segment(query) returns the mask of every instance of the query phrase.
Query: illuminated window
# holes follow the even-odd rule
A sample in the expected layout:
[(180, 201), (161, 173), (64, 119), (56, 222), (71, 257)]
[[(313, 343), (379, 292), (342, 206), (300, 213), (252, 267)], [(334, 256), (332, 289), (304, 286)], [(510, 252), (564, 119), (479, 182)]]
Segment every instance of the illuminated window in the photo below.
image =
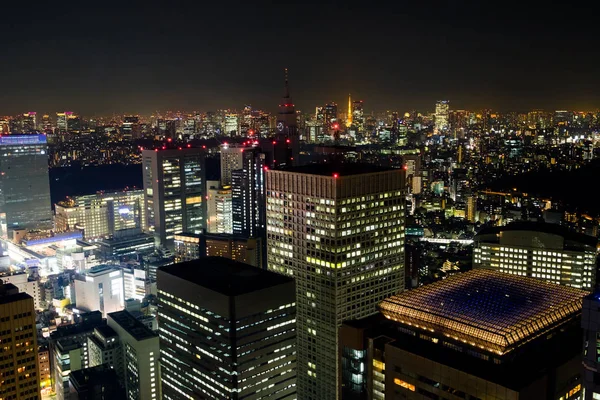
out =
[(398, 378), (394, 378), (394, 383), (397, 385), (414, 392), (416, 390), (415, 386), (409, 383), (399, 379)]

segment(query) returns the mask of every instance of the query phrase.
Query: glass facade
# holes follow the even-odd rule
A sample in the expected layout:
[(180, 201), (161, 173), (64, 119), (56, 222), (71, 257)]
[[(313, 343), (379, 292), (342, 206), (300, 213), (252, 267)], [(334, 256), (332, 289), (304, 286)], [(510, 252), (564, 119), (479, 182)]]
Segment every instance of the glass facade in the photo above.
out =
[(19, 229), (52, 228), (52, 218), (50, 194), (46, 135), (39, 135), (13, 135), (0, 137), (0, 223), (3, 235), (6, 235), (6, 229)]

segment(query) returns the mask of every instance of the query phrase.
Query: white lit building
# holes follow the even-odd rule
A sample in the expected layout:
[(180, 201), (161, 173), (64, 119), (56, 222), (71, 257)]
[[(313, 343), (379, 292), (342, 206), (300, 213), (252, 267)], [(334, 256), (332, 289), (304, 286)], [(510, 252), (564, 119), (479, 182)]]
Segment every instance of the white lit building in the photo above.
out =
[(449, 126), (449, 101), (445, 100), (440, 101), (436, 102), (434, 132), (437, 134), (442, 134), (448, 130)]
[(216, 189), (212, 188), (208, 190), (207, 213), (208, 217), (207, 230), (210, 233), (226, 233), (231, 234), (233, 230), (232, 199), (232, 189), (228, 187), (221, 189)]
[(517, 222), (505, 226), (489, 228), (478, 233), (474, 238), (475, 244), (473, 255), (473, 269), (489, 269), (516, 275), (531, 277), (550, 282), (582, 289), (590, 291), (594, 289), (596, 278), (596, 253), (597, 239), (591, 236), (577, 233), (559, 225), (544, 223)]
[(75, 296), (77, 309), (84, 311), (100, 311), (104, 317), (109, 313), (119, 311), (124, 308), (123, 279), (123, 273), (121, 269), (110, 265), (102, 265), (91, 269), (86, 274), (77, 276), (74, 282), (75, 290)]
[(232, 177), (232, 171), (242, 169), (243, 167), (243, 154), (244, 150), (243, 146), (228, 144), (224, 144), (220, 146), (221, 181), (223, 187), (231, 185)]

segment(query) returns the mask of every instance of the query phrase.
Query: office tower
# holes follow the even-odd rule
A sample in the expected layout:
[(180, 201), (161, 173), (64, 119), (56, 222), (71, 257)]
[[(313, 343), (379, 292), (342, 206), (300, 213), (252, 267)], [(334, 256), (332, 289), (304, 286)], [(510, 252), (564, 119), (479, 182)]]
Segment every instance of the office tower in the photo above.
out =
[(84, 239), (95, 239), (113, 236), (116, 232), (129, 229), (146, 229), (146, 222), (144, 204), (144, 190), (133, 190), (108, 193), (100, 192), (95, 194), (71, 197), (55, 205), (55, 222), (56, 230), (60, 232), (75, 230), (83, 230)]
[(188, 399), (193, 398), (216, 399), (236, 398), (269, 399), (296, 399), (296, 322), (294, 280), (287, 277), (241, 263), (218, 257), (208, 257), (199, 260), (167, 266), (158, 270), (158, 286), (162, 390), (165, 399)]
[(316, 399), (322, 400), (339, 398), (338, 386), (337, 339), (338, 328), (344, 320), (367, 316), (375, 312), (377, 303), (390, 295), (400, 292), (404, 287), (404, 171), (387, 169), (368, 164), (315, 164), (279, 171), (267, 170), (267, 230), (268, 268), (273, 271), (295, 277), (296, 283), (298, 324), (298, 397), (305, 400)]
[(208, 189), (207, 210), (207, 231), (210, 233), (232, 233), (233, 229), (232, 212), (232, 190), (230, 186), (220, 189), (212, 187), (213, 188)]
[(324, 114), (324, 121), (326, 126), (328, 127), (332, 124), (338, 121), (338, 108), (337, 104), (332, 102), (325, 105), (323, 112)]
[(122, 310), (124, 306), (123, 289), (123, 281), (122, 270), (118, 267), (107, 265), (101, 265), (93, 268), (83, 275), (78, 275), (74, 281), (76, 305), (79, 310), (88, 311), (100, 311), (104, 317), (109, 313)]
[(239, 128), (239, 124), (238, 115), (235, 113), (227, 113), (224, 118), (224, 135), (229, 136), (237, 136)]
[(127, 311), (109, 313), (107, 317), (108, 326), (116, 332), (122, 345), (121, 351), (122, 357), (126, 395), (128, 400), (145, 399), (162, 399), (160, 385), (158, 364), (159, 356), (159, 339), (157, 334), (152, 331)]
[(70, 400), (126, 400), (125, 393), (118, 383), (116, 370), (104, 365), (78, 370), (73, 372), (69, 375), (70, 383)]
[(434, 126), (434, 134), (444, 134), (448, 130), (449, 126), (449, 101), (442, 100), (437, 102), (436, 102)]
[(580, 400), (595, 400), (600, 398), (600, 341), (600, 293), (596, 291), (584, 298), (581, 323), (583, 330), (583, 357), (582, 380), (585, 395)]
[(52, 123), (49, 115), (46, 114), (42, 116), (41, 128), (43, 132), (48, 133), (52, 133)]
[(352, 102), (352, 124), (357, 128), (359, 132), (364, 132), (364, 126), (365, 122), (364, 117), (364, 104), (363, 100), (359, 100)]
[(231, 186), (231, 177), (232, 171), (242, 168), (243, 162), (243, 154), (245, 150), (243, 146), (239, 145), (222, 144), (220, 147), (221, 180), (221, 186)]
[(40, 374), (38, 362), (36, 318), (32, 297), (25, 293), (20, 293), (15, 285), (0, 283), (0, 342), (1, 346), (0, 379), (0, 398), (20, 400), (29, 399), (40, 399)]
[(40, 388), (43, 389), (51, 386), (51, 372), (50, 353), (48, 345), (45, 341), (44, 344), (38, 344), (38, 362), (40, 377)]
[(41, 134), (32, 135), (12, 135), (0, 137), (0, 224), (1, 234), (6, 237), (8, 229), (44, 229), (52, 227), (52, 217), (50, 197), (48, 161), (46, 136)]
[(477, 222), (478, 218), (477, 211), (477, 195), (475, 194), (471, 194), (467, 196), (466, 203), (466, 208), (465, 212), (467, 221), (471, 223), (473, 223)]
[(473, 269), (489, 269), (516, 275), (531, 277), (545, 281), (590, 291), (594, 289), (596, 282), (596, 254), (597, 238), (574, 232), (562, 226), (553, 224), (526, 222), (516, 222), (505, 226), (488, 228), (481, 231), (474, 237), (475, 245), (473, 256)]
[(121, 131), (124, 138), (132, 140), (139, 139), (141, 135), (140, 125), (138, 116), (125, 116), (121, 127)]
[(580, 320), (582, 300), (587, 293), (577, 289), (544, 283), (533, 279), (489, 271), (479, 270), (464, 273), (387, 298), (379, 306), (381, 314), (360, 320), (346, 322), (340, 330), (343, 399), (380, 399), (384, 398), (421, 399), (515, 399), (541, 400), (581, 398), (581, 337)]
[(65, 111), (65, 112), (56, 113), (57, 119), (56, 130), (59, 131), (54, 133), (65, 133), (69, 132), (70, 129), (69, 124), (69, 120), (71, 120), (75, 117), (73, 112), (69, 111)]
[(203, 236), (201, 254), (204, 256), (213, 256), (222, 257), (236, 261), (241, 262), (260, 268), (264, 268), (264, 256), (263, 252), (264, 246), (263, 239), (259, 237), (254, 238), (240, 237), (233, 235), (221, 235), (207, 234)]
[(18, 133), (29, 133), (33, 132), (37, 130), (36, 116), (36, 112), (28, 112), (21, 115), (20, 117)]
[(263, 235), (265, 226), (265, 164), (266, 156), (258, 149), (246, 149), (242, 154), (242, 164), (240, 168), (232, 172), (232, 231), (234, 235), (249, 237), (253, 237)]
[(148, 286), (150, 283), (149, 273), (141, 266), (136, 267), (138, 268), (133, 267), (129, 268), (123, 268), (123, 296), (124, 300), (133, 299), (142, 301), (150, 292), (150, 288)]
[(206, 213), (204, 199), (206, 194), (204, 153), (201, 149), (191, 148), (186, 148), (178, 150), (173, 149), (161, 150), (142, 150), (145, 200), (145, 210), (149, 231), (154, 233), (158, 245), (172, 249), (174, 234), (182, 232), (201, 233), (205, 226)]

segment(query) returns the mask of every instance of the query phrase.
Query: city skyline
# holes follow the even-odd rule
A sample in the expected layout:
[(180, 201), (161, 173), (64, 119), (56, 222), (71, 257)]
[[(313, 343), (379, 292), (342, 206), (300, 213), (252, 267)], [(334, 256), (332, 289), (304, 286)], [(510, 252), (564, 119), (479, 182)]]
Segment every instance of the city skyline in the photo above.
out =
[[(157, 109), (218, 109), (246, 103), (271, 111), (275, 109), (272, 99), (283, 91), (282, 69), (289, 68), (291, 91), (298, 110), (311, 110), (315, 105), (335, 101), (342, 105), (349, 91), (356, 98), (366, 99), (367, 109), (430, 109), (436, 100), (449, 99), (463, 109), (486, 108), (502, 111), (510, 109), (596, 109), (600, 103), (593, 65), (597, 56), (589, 52), (595, 40), (586, 13), (566, 5), (556, 11), (531, 5), (497, 8), (492, 5), (431, 3), (414, 5), (364, 5), (358, 14), (353, 4), (326, 3), (311, 5), (287, 4), (269, 5), (262, 4), (202, 5), (186, 4), (170, 5), (148, 2), (143, 4), (119, 4), (118, 8), (66, 5), (58, 10), (50, 4), (31, 6), (10, 5), (6, 13), (27, 14), (28, 18), (6, 24), (1, 28), (7, 63), (0, 81), (5, 93), (11, 94), (0, 101), (0, 110), (8, 114), (34, 109), (45, 110), (78, 109), (82, 114), (124, 112), (152, 113)], [(585, 62), (576, 62), (579, 54), (586, 54)]]

